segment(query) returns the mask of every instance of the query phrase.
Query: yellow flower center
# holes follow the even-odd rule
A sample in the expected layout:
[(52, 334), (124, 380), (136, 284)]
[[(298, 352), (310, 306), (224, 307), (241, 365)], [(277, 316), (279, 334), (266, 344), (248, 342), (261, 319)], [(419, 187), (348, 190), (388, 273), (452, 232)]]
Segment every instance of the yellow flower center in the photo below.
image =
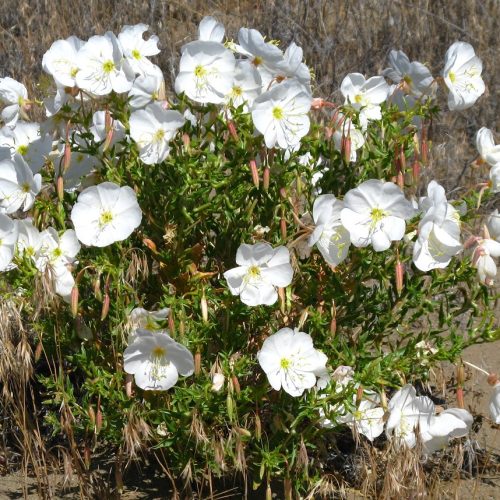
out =
[(72, 68), (70, 72), (70, 76), (74, 78), (77, 74), (79, 70), (77, 67), (73, 67), (75, 68)]
[(241, 87), (237, 86), (234, 86), (232, 89), (232, 96), (234, 97), (238, 97), (242, 96), (243, 92)]
[(361, 94), (358, 94), (354, 96), (354, 99), (355, 103), (360, 104), (362, 103), (363, 98)]
[(101, 228), (110, 223), (113, 219), (113, 215), (111, 211), (103, 211), (100, 216), (99, 220), (99, 224)]
[(455, 82), (456, 78), (456, 77), (455, 73), (450, 71), (448, 76), (449, 76), (450, 81), (453, 83)]
[(21, 108), (23, 106), (25, 101), (24, 102), (24, 98), (21, 96), (19, 96), (18, 99), (18, 104)]
[(280, 367), (285, 370), (286, 370), (290, 367), (291, 363), (291, 361), (290, 360), (286, 358), (282, 358), (280, 361)]
[(25, 156), (27, 154), (28, 150), (28, 145), (23, 144), (23, 145), (18, 146), (17, 151), (17, 152), (23, 156)]
[(203, 78), (207, 73), (206, 69), (203, 66), (199, 65), (195, 67), (194, 71), (194, 75), (198, 78)]
[(374, 225), (381, 221), (383, 218), (387, 216), (387, 212), (386, 212), (382, 209), (376, 207), (372, 209), (370, 213), (372, 222)]
[(261, 274), (260, 268), (257, 266), (252, 266), (247, 270), (247, 274), (248, 278), (259, 278)]
[(167, 351), (166, 348), (159, 346), (155, 346), (152, 351), (152, 356), (155, 358), (160, 358), (164, 357)]
[(261, 57), (257, 56), (253, 59), (252, 64), (257, 67), (263, 63), (263, 59)]
[(31, 188), (30, 187), (29, 183), (25, 183), (23, 184), (22, 184), (21, 188), (22, 192), (27, 193), (29, 193)]
[(109, 60), (103, 63), (103, 71), (108, 74), (112, 72), (115, 68), (114, 62), (110, 60)]
[(62, 256), (62, 251), (58, 246), (57, 248), (53, 250), (53, 253), (52, 251), (54, 257), (56, 258)]
[(273, 117), (277, 120), (282, 120), (284, 117), (283, 109), (281, 107), (277, 106), (275, 106), (272, 111)]
[(139, 51), (137, 49), (133, 49), (131, 53), (133, 58), (137, 60), (139, 60), (141, 59), (141, 55)]
[(165, 130), (161, 129), (158, 129), (155, 133), (153, 137), (153, 142), (162, 142), (165, 136)]

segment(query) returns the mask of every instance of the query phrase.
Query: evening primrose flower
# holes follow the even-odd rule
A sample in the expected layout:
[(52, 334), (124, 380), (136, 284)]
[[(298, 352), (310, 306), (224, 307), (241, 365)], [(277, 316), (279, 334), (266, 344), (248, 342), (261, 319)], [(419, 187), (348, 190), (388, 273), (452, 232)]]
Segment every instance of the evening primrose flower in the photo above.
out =
[(275, 391), (282, 389), (293, 397), (301, 396), (305, 390), (315, 386), (318, 375), (326, 370), (327, 356), (314, 348), (311, 336), (297, 329), (283, 328), (265, 340), (261, 349), (257, 354), (258, 362), (266, 374), (269, 382)]
[(16, 124), (23, 110), (28, 105), (28, 93), (26, 87), (21, 83), (9, 77), (0, 78), (0, 101), (7, 105), (5, 107), (1, 112), (1, 116), (6, 126), (15, 127)]
[(54, 228), (50, 227), (41, 232), (42, 243), (35, 256), (35, 265), (42, 273), (49, 266), (54, 268), (65, 267), (74, 263), (81, 247), (74, 230), (70, 229), (65, 231), (60, 237), (58, 233)]
[(9, 269), (13, 258), (18, 237), (18, 224), (6, 215), (0, 213), (0, 271), (4, 271)]
[(250, 306), (274, 304), (278, 300), (277, 287), (286, 287), (291, 283), (293, 276), (293, 270), (290, 264), (290, 257), (289, 250), (283, 246), (273, 248), (269, 243), (261, 242), (253, 245), (243, 244), (237, 249), (236, 262), (240, 266), (224, 272), (224, 276), (233, 295), (239, 295), (243, 303)]
[(15, 128), (3, 127), (0, 130), (0, 147), (9, 148), (10, 154), (13, 160), (16, 154), (21, 155), (34, 173), (38, 173), (40, 171), (52, 149), (52, 137), (48, 134), (41, 134), (39, 123), (30, 123), (19, 120)]
[(495, 166), (496, 164), (500, 164), (500, 144), (496, 145), (495, 142), (492, 131), (485, 127), (480, 128), (476, 135), (476, 146), (480, 156), (481, 160), (487, 163), (491, 166)]
[(183, 46), (178, 75), (175, 82), (175, 90), (177, 94), (184, 92), (189, 98), (198, 103), (207, 103), (220, 104), (231, 91), (236, 63), (233, 53), (218, 42), (198, 40), (189, 43)]
[(151, 103), (159, 100), (163, 97), (165, 84), (162, 71), (159, 67), (153, 66), (148, 74), (138, 76), (134, 81), (128, 95), (130, 108), (139, 109), (144, 107)]
[(17, 220), (18, 230), (17, 250), (20, 256), (32, 259), (35, 264), (37, 261), (38, 255), (43, 243), (42, 233), (34, 226), (31, 218), (27, 218), (22, 220)]
[(118, 40), (121, 46), (123, 53), (133, 71), (139, 75), (148, 75), (155, 65), (147, 58), (156, 55), (161, 51), (158, 47), (159, 38), (155, 35), (151, 35), (146, 41), (143, 37), (144, 33), (150, 29), (148, 25), (140, 23), (135, 25), (125, 25), (118, 35)]
[(423, 453), (428, 455), (440, 450), (448, 446), (451, 439), (456, 438), (463, 437), (469, 434), (473, 421), (473, 417), (467, 410), (458, 408), (452, 408), (443, 411), (439, 414), (431, 418), (430, 424), (423, 438)]
[(131, 87), (134, 74), (129, 65), (128, 61), (123, 56), (122, 50), (118, 41), (113, 33), (109, 32), (102, 36), (97, 35), (90, 38), (79, 50), (76, 57), (76, 65), (80, 68), (76, 75), (76, 84), (80, 88), (98, 96), (106, 95), (114, 91), (118, 93), (128, 92)]
[(382, 118), (380, 104), (386, 100), (388, 96), (390, 88), (382, 76), (371, 77), (367, 81), (361, 73), (349, 73), (342, 82), (340, 89), (345, 99), (345, 103), (351, 105), (355, 110), (359, 111), (359, 118), (362, 129), (364, 130), (370, 120), (378, 120)]
[(42, 61), (42, 66), (45, 72), (51, 74), (59, 88), (59, 85), (63, 90), (65, 86), (71, 88), (76, 85), (76, 76), (79, 70), (77, 59), (78, 52), (83, 46), (86, 43), (75, 36), (71, 36), (64, 40), (58, 40), (54, 42), (49, 49), (43, 56)]
[(129, 315), (129, 325), (131, 329), (129, 336), (129, 344), (132, 343), (140, 330), (155, 331), (161, 329), (160, 323), (165, 321), (168, 317), (170, 310), (169, 308), (165, 308), (155, 311), (148, 311), (143, 308), (134, 308)]
[[(235, 44), (234, 47), (235, 51), (249, 58), (251, 62), (259, 71), (267, 66), (273, 66), (283, 61), (283, 52), (275, 45), (266, 41), (260, 32), (254, 29), (240, 28), (238, 35), (238, 40), (239, 44)], [(266, 86), (263, 90), (267, 90)]]
[(500, 424), (500, 382), (496, 382), (492, 390), (492, 393), (490, 397), (489, 405), (489, 409), (491, 418), (495, 424)]
[(357, 247), (364, 247), (371, 244), (376, 252), (389, 249), (392, 241), (397, 241), (403, 238), (406, 226), (404, 222), (413, 216), (414, 210), (411, 203), (407, 200), (399, 187), (393, 183), (375, 179), (371, 179), (362, 183), (358, 187), (347, 192), (344, 198), (344, 207), (341, 212), (341, 221), (344, 227), (349, 231), (352, 244)]
[(386, 424), (386, 433), (389, 439), (394, 439), (399, 446), (403, 444), (412, 449), (417, 443), (417, 435), (419, 432), (424, 441), (429, 438), (428, 432), (435, 410), (435, 406), (431, 399), (425, 396), (417, 397), (414, 387), (408, 384), (395, 393), (388, 405), (389, 417)]
[(243, 104), (250, 107), (254, 101), (261, 93), (262, 83), (260, 74), (248, 60), (238, 60), (235, 67), (234, 80), (230, 91), (226, 98), (226, 102), (234, 107), (238, 107)]
[(201, 21), (198, 28), (198, 36), (199, 40), (206, 41), (210, 41), (215, 42), (222, 43), (225, 33), (225, 29), (223, 25), (214, 18), (210, 16), (205, 16)]
[(139, 155), (142, 161), (149, 165), (162, 162), (168, 156), (170, 149), (169, 144), (179, 128), (183, 126), (185, 119), (177, 110), (165, 110), (160, 102), (148, 104), (145, 109), (134, 111), (130, 117), (130, 134), (133, 140), (137, 143), (139, 150)]
[(490, 234), (491, 238), (499, 242), (500, 242), (500, 214), (498, 209), (491, 213), (487, 220), (487, 227)]
[[(377, 437), (381, 435), (384, 430), (384, 416), (385, 412), (381, 405), (380, 396), (372, 391), (364, 391), (363, 397), (354, 411), (338, 417), (337, 422), (347, 424), (351, 429), (355, 429), (356, 432), (363, 435), (372, 441)], [(356, 401), (356, 394), (354, 397), (354, 404)]]
[(137, 386), (145, 390), (168, 390), (176, 384), (179, 374), (183, 376), (191, 376), (194, 371), (194, 357), (188, 349), (171, 338), (166, 331), (138, 330), (137, 334), (133, 341), (125, 350), (123, 355), (125, 372), (133, 375)]
[(71, 217), (78, 239), (86, 245), (91, 246), (103, 247), (128, 238), (141, 221), (142, 213), (137, 201), (136, 195), (132, 188), (125, 186), (121, 187), (111, 182), (105, 182), (95, 186), (88, 187), (80, 193), (71, 212)]
[(311, 105), (312, 97), (302, 85), (295, 81), (289, 80), (272, 88), (255, 99), (251, 110), (254, 126), (264, 137), (265, 144), (269, 148), (277, 146), (283, 149), (293, 148), (299, 145), (301, 138), (308, 133), (310, 126), (310, 120), (308, 115)]
[(347, 256), (350, 243), (350, 238), (349, 233), (342, 224), (340, 214), (344, 206), (342, 201), (336, 199), (333, 194), (327, 194), (316, 197), (313, 207), (313, 216), (315, 228), (309, 239), (309, 246), (316, 244), (321, 253), (327, 262), (332, 266), (336, 266), (344, 260)]
[(478, 274), (479, 280), (486, 285), (493, 285), (497, 272), (497, 267), (493, 258), (500, 258), (500, 243), (494, 240), (487, 238), (478, 238), (478, 244), (473, 253), (472, 260), (473, 265), (476, 267)]
[(42, 179), (40, 174), (33, 175), (32, 171), (20, 155), (15, 155), (13, 160), (9, 158), (0, 161), (0, 210), (10, 215), (20, 209), (25, 212), (31, 208), (34, 202), (36, 196), (41, 190)]
[(383, 75), (389, 78), (395, 83), (401, 85), (407, 92), (412, 94), (417, 97), (424, 95), (429, 95), (432, 91), (432, 87), (434, 79), (428, 68), (420, 62), (416, 61), (411, 62), (406, 54), (402, 51), (391, 50), (389, 57), (390, 68), (384, 70)]
[(463, 110), (472, 106), (485, 91), (485, 85), (481, 77), (482, 67), (482, 61), (476, 55), (472, 46), (465, 42), (455, 42), (447, 51), (445, 57), (445, 64), (443, 72), (443, 78), (445, 83), (449, 90), (448, 99), (448, 105), (450, 110)]
[(428, 186), (428, 196), (420, 200), (420, 208), (425, 211), (418, 229), (418, 237), (413, 250), (413, 261), (417, 268), (424, 272), (433, 269), (447, 267), (453, 257), (463, 249), (460, 239), (460, 218), (456, 209), (447, 201), (444, 188), (435, 181), (431, 181)]

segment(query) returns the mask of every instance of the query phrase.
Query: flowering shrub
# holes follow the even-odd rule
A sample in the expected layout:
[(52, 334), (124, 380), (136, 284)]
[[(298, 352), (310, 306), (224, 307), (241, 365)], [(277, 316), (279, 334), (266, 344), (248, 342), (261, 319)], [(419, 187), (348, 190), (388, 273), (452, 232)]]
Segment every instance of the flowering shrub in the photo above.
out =
[[(35, 377), (43, 400), (45, 425), (55, 434), (69, 434), (85, 451), (86, 466), (99, 445), (116, 449), (120, 463), (135, 458), (142, 447), (158, 451), (171, 475), (199, 482), (208, 469), (217, 477), (237, 471), (250, 474), (255, 486), (276, 477), (293, 481), (298, 492), (308, 491), (321, 475), (338, 430), (346, 426), (374, 443), (384, 433), (398, 448), (420, 446), (425, 455), (445, 447), (451, 438), (468, 435), (472, 416), (461, 407), (439, 413), (428, 396), (418, 396), (409, 382), (427, 380), (433, 362), (456, 359), (464, 347), (499, 336), (489, 304), (500, 246), (498, 212), (491, 214), (483, 228), (479, 205), (500, 191), (500, 163), (492, 132), (483, 127), (477, 134), (480, 167), (486, 182), (453, 201), (432, 177), (427, 128), (440, 109), (440, 88), (447, 92), (450, 111), (467, 109), (484, 93), (480, 61), (469, 44), (457, 41), (447, 52), (442, 76), (434, 76), (421, 62), (410, 62), (403, 52), (390, 52), (390, 68), (381, 76), (346, 75), (340, 89), (344, 103), (314, 97), (314, 84), (299, 47), (292, 43), (284, 52), (254, 29), (241, 28), (237, 42), (224, 39), (224, 27), (211, 17), (203, 19), (197, 40), (184, 44), (174, 93), (165, 87), (161, 70), (148, 59), (159, 52), (157, 36), (144, 37), (147, 25), (126, 26), (117, 37), (111, 32), (82, 41), (74, 37), (54, 42), (42, 59), (43, 70), (53, 78), (53, 93), (42, 102), (30, 99), (24, 86), (8, 77), (0, 79), (4, 126), (0, 131), (0, 258), (3, 308), (16, 308), (35, 351)], [(33, 108), (43, 105), (48, 119), (42, 123), (28, 121)]]

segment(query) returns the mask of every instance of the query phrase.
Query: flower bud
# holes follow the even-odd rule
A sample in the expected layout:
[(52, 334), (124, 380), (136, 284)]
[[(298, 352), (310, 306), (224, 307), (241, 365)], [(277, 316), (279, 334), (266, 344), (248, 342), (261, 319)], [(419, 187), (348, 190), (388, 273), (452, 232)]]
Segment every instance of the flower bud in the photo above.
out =
[(421, 166), (419, 160), (415, 158), (412, 164), (412, 175), (414, 184), (418, 184), (420, 177), (420, 170)]
[(150, 239), (148, 238), (143, 238), (143, 242), (145, 246), (146, 246), (155, 254), (157, 254), (158, 253), (156, 244)]
[(133, 388), (132, 386), (134, 378), (135, 377), (131, 374), (128, 374), (127, 372), (125, 379), (125, 392), (128, 398), (132, 397), (133, 392)]
[(406, 169), (406, 157), (405, 155), (404, 148), (401, 146), (399, 150), (399, 154), (398, 163), (400, 171), (404, 172)]
[(187, 133), (183, 133), (182, 136), (182, 140), (184, 148), (187, 151), (189, 151), (190, 145), (190, 137)]
[(396, 183), (403, 191), (404, 187), (404, 176), (402, 171), (400, 170), (399, 170), (396, 177)]
[(87, 410), (87, 411), (91, 425), (94, 427), (95, 425), (96, 419), (96, 415), (94, 410), (92, 406), (90, 404)]
[(357, 388), (356, 397), (356, 406), (358, 407), (362, 399), (364, 391), (364, 389), (362, 385), (361, 385)]
[(287, 237), (287, 227), (286, 220), (283, 218), (280, 219), (280, 225), (281, 236), (284, 241)]
[(395, 267), (395, 276), (396, 288), (398, 295), (400, 294), (403, 289), (404, 283), (404, 271), (405, 273), (404, 264), (399, 260), (399, 256), (398, 258)]
[(487, 378), (487, 381), (489, 385), (494, 386), (498, 383), (499, 379), (497, 374), (495, 373), (490, 373)]
[(71, 305), (71, 310), (73, 318), (77, 318), (76, 317), (78, 313), (78, 307), (79, 293), (77, 285), (76, 286), (76, 282), (71, 291), (70, 301)]
[(114, 133), (114, 128), (112, 127), (107, 131), (105, 140), (102, 147), (103, 152), (105, 152), (110, 146), (111, 145)]
[(101, 313), (101, 321), (105, 321), (104, 320), (107, 316), (109, 312), (110, 304), (110, 298), (108, 293), (105, 293), (104, 297), (103, 302)]
[(255, 436), (257, 440), (260, 440), (262, 435), (262, 429), (260, 417), (257, 413), (255, 416)]
[(201, 353), (198, 351), (197, 351), (194, 356), (194, 373), (196, 376), (200, 374), (201, 370)]
[(176, 330), (175, 328), (175, 324), (173, 316), (173, 312), (171, 309), (168, 318), (168, 328), (171, 334), (174, 334)]
[(263, 190), (267, 192), (269, 188), (270, 178), (270, 170), (269, 166), (267, 166), (264, 168), (263, 177)]
[(227, 123), (228, 130), (232, 138), (236, 141), (238, 140), (238, 136), (235, 123), (231, 120), (230, 119)]
[(86, 445), (85, 443), (84, 450), (84, 460), (85, 468), (88, 470), (90, 468), (91, 462), (91, 450), (87, 443)]
[(428, 143), (426, 139), (423, 139), (421, 145), (421, 158), (422, 164), (427, 165), (428, 161), (429, 151), (429, 147)]
[(351, 159), (351, 138), (349, 133), (346, 137), (346, 135), (342, 135), (341, 144), (341, 151), (344, 161), (346, 164), (350, 163)]
[(99, 276), (95, 279), (93, 287), (94, 295), (98, 301), (101, 301), (102, 299), (101, 286), (100, 282), (100, 278)]
[(64, 197), (64, 181), (62, 176), (59, 176), (57, 179), (56, 184), (56, 188), (58, 199), (61, 201), (63, 201)]
[(238, 378), (236, 377), (233, 373), (231, 377), (232, 385), (236, 394), (239, 395), (241, 392), (241, 390)]
[(72, 155), (71, 146), (68, 139), (65, 144), (62, 169), (63, 173), (68, 172), (66, 171), (70, 168), (71, 162), (71, 157)]
[(98, 434), (102, 428), (103, 418), (102, 412), (101, 410), (100, 399), (97, 404), (96, 420), (96, 424), (95, 428), (96, 430), (96, 434)]
[(249, 165), (251, 171), (252, 179), (254, 185), (257, 189), (259, 186), (259, 176), (257, 166), (255, 160), (250, 160)]
[(212, 379), (212, 383), (211, 390), (215, 392), (220, 392), (224, 386), (225, 378), (223, 374), (219, 372), (218, 372), (213, 375)]

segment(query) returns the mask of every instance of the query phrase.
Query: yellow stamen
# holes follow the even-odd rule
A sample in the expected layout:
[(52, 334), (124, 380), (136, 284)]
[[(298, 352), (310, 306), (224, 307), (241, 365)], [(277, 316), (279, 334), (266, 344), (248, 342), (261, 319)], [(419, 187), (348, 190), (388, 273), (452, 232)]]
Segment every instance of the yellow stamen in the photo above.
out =
[(272, 111), (273, 117), (277, 120), (282, 120), (284, 117), (283, 109), (281, 107), (275, 106)]
[(115, 69), (115, 65), (114, 65), (113, 61), (109, 60), (103, 63), (103, 70), (104, 72), (109, 74), (110, 73)]

